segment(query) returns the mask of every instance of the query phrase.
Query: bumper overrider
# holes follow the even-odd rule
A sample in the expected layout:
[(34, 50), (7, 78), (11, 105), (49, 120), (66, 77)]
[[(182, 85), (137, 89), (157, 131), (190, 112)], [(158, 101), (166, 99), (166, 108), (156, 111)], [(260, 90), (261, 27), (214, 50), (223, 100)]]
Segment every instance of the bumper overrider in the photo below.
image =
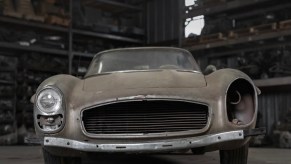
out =
[(170, 140), (165, 140), (150, 142), (146, 142), (123, 144), (97, 144), (68, 139), (64, 138), (50, 137), (45, 137), (43, 143), (43, 147), (54, 147), (70, 149), (87, 152), (151, 152), (168, 151), (172, 151), (182, 149), (187, 149), (199, 147), (203, 147), (224, 142), (240, 140), (244, 140), (247, 137), (265, 134), (266, 130), (265, 128), (255, 128), (257, 129), (245, 130), (241, 130), (231, 131), (220, 133), (205, 135), (196, 137), (176, 139)]

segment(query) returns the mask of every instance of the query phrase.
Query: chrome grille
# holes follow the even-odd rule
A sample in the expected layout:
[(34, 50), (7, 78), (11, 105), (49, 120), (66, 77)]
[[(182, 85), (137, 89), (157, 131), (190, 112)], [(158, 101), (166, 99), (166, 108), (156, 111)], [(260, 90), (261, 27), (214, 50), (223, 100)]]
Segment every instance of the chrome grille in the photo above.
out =
[(133, 101), (131, 102), (121, 102), (97, 107), (90, 109), (84, 110), (82, 119), (83, 125), (87, 133), (94, 134), (141, 134), (170, 132), (174, 132), (203, 129), (207, 125), (208, 115), (208, 107), (204, 105), (193, 103), (178, 101)]

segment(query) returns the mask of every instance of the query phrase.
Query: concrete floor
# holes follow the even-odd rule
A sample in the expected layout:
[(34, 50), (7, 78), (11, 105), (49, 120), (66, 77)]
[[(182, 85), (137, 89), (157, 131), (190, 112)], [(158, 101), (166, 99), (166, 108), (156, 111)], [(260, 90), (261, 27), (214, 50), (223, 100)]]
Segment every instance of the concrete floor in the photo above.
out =
[[(88, 164), (96, 164), (94, 163), (103, 164), (118, 164), (122, 163), (131, 164), (140, 164), (144, 163), (157, 164), (193, 164), (218, 164), (219, 160), (218, 151), (214, 152), (211, 152), (204, 155), (200, 156), (189, 154), (151, 155), (126, 155), (120, 156), (112, 155), (102, 156), (89, 160), (84, 159), (83, 163)], [(38, 146), (10, 146), (8, 147), (4, 146), (0, 146), (0, 164), (39, 164), (43, 163), (41, 148)], [(250, 148), (249, 153), (249, 164), (291, 164), (291, 149), (281, 149), (259, 148)]]

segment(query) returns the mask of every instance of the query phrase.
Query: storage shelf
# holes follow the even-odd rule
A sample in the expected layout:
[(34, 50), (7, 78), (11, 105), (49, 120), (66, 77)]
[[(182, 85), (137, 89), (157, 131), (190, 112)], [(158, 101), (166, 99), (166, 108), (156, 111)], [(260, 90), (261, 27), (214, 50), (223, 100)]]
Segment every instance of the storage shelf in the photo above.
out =
[(14, 122), (14, 120), (12, 119), (3, 119), (5, 120), (0, 120), (0, 124), (13, 124)]
[(55, 69), (44, 68), (29, 66), (22, 68), (25, 69), (29, 71), (37, 72), (41, 72), (51, 74), (56, 74), (61, 72), (65, 72), (65, 70)]
[(13, 111), (14, 110), (13, 107), (0, 107), (0, 111)]
[(78, 52), (75, 51), (71, 53), (75, 56), (85, 57), (90, 58), (92, 58), (96, 55), (92, 53), (88, 53)]
[(291, 77), (281, 77), (277, 78), (264, 79), (258, 80), (254, 80), (255, 85), (260, 88), (271, 87), (286, 86), (291, 86)]
[(85, 35), (88, 36), (101, 38), (106, 39), (114, 40), (118, 41), (122, 41), (134, 43), (144, 43), (140, 40), (127, 37), (120, 36), (118, 35), (114, 35), (110, 34), (102, 33), (87, 31), (83, 30), (73, 29), (73, 34)]
[(239, 44), (248, 43), (256, 41), (271, 39), (278, 38), (284, 36), (290, 36), (291, 34), (291, 29), (287, 29), (289, 30), (279, 30), (268, 33), (259, 34), (255, 35), (251, 35), (242, 37), (235, 39), (229, 39), (221, 41), (210, 43), (202, 44), (198, 44), (193, 46), (185, 47), (183, 47), (189, 50), (189, 51), (193, 51), (209, 49), (214, 48), (226, 46), (236, 45)]
[(116, 12), (129, 11), (127, 10), (134, 11), (141, 11), (141, 8), (133, 5), (128, 4), (115, 1), (111, 0), (83, 0), (83, 4), (88, 6), (93, 7), (98, 9), (107, 11), (112, 12)]
[(60, 50), (54, 49), (46, 48), (35, 46), (22, 46), (16, 43), (10, 43), (4, 42), (0, 42), (0, 48), (4, 48), (16, 50), (31, 51), (39, 52), (44, 53), (54, 54), (59, 55), (68, 55), (68, 51), (64, 50)]
[(0, 67), (0, 72), (15, 72), (16, 71), (16, 67), (15, 69), (12, 68)]
[(57, 31), (64, 32), (68, 32), (68, 29), (64, 27), (61, 27), (47, 24), (35, 22), (13, 18), (8, 17), (0, 16), (0, 22), (7, 23), (15, 24), (23, 26), (34, 27), (44, 29)]
[[(0, 16), (0, 22), (7, 23), (17, 24), (18, 25), (32, 27), (49, 30), (52, 30), (62, 32), (69, 32), (69, 29), (64, 27), (60, 27), (52, 25), (50, 25), (42, 23), (32, 22), (24, 20), (6, 17)], [(72, 29), (73, 33), (76, 34), (81, 35), (94, 37), (112, 40), (128, 42), (135, 43), (144, 43), (140, 40), (128, 37), (118, 36), (120, 35), (115, 35), (104, 33), (93, 32), (89, 31), (76, 29)]]
[(5, 99), (5, 100), (13, 98), (15, 95), (14, 95), (10, 93), (8, 94), (0, 93), (0, 97), (1, 99)]
[[(12, 43), (0, 42), (0, 48), (4, 48), (18, 50), (30, 51), (46, 53), (54, 54), (59, 55), (65, 56), (68, 55), (68, 51), (64, 50), (58, 50), (46, 48), (34, 46), (22, 46), (16, 43)], [(76, 56), (87, 57), (91, 58), (94, 57), (95, 54), (91, 53), (87, 53), (77, 52), (74, 51), (72, 54)], [(15, 70), (10, 69), (0, 68), (1, 71), (9, 72)]]
[(186, 8), (192, 8), (192, 9), (187, 11), (189, 12), (185, 14), (185, 19), (190, 18), (201, 15), (207, 15), (216, 14), (222, 12), (224, 12), (230, 10), (234, 10), (238, 8), (241, 8), (253, 5), (258, 5), (256, 4), (269, 1), (271, 0), (246, 0), (242, 1), (240, 0), (236, 0), (234, 1), (222, 3), (216, 5), (210, 6), (203, 6), (199, 7), (195, 6), (189, 6)]
[(221, 51), (213, 53), (209, 53), (208, 52), (207, 57), (212, 58), (216, 58), (220, 57), (231, 56), (237, 54), (239, 54), (243, 52), (250, 52), (257, 51), (258, 49), (262, 50), (266, 50), (275, 48), (279, 48), (283, 46), (291, 46), (291, 43), (287, 41), (288, 42), (281, 42), (270, 44), (257, 45), (252, 47), (247, 46), (249, 45), (237, 47), (228, 47), (228, 49)]
[(1, 80), (0, 78), (0, 84), (9, 85), (14, 85), (16, 83), (9, 81), (5, 80)]

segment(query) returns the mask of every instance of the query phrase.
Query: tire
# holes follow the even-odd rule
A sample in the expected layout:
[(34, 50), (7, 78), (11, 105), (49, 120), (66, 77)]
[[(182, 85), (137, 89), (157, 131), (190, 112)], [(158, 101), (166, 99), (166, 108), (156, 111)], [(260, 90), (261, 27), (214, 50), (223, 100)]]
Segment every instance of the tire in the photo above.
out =
[(239, 148), (231, 150), (220, 150), (220, 164), (247, 164), (248, 154), (248, 144), (245, 145)]
[(43, 151), (44, 163), (45, 164), (81, 164), (82, 162), (81, 163), (81, 158), (65, 157), (57, 156), (52, 154), (43, 148), (42, 151)]

